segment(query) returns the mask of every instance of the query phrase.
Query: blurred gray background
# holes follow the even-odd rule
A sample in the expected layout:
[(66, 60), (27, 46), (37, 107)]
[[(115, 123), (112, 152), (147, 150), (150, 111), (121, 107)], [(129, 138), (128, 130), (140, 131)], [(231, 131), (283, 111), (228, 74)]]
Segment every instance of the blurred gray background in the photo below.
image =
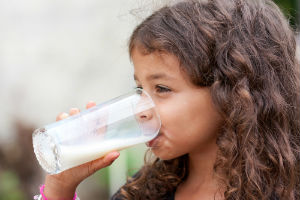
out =
[[(157, 6), (166, 1), (120, 0), (109, 1), (105, 0), (46, 0), (42, 1), (34, 0), (0, 0), (0, 200), (31, 199), (33, 195), (39, 192), (38, 187), (43, 181), (45, 174), (38, 165), (32, 150), (31, 135), (34, 129), (53, 122), (59, 112), (68, 112), (71, 107), (85, 108), (85, 104), (89, 101), (103, 102), (131, 90), (135, 85), (133, 79), (133, 68), (128, 56), (127, 47), (127, 42), (134, 27)], [(146, 149), (144, 145), (139, 146), (122, 151), (119, 159), (110, 167), (100, 171), (83, 182), (78, 189), (78, 193), (81, 199), (107, 199), (126, 181), (126, 176), (134, 174), (142, 164), (144, 153)], [(275, 1), (288, 12), (297, 10), (296, 1)], [(295, 15), (292, 24), (296, 26), (299, 15)]]
[[(53, 122), (59, 112), (68, 112), (71, 107), (85, 108), (85, 104), (91, 100), (102, 102), (131, 90), (134, 86), (132, 65), (129, 60), (127, 49), (127, 42), (134, 27), (138, 22), (138, 17), (131, 14), (138, 7), (141, 2), (132, 0), (101, 1), (97, 0), (69, 0), (59, 1), (55, 0), (47, 1), (30, 0), (26, 1), (14, 0), (5, 1), (1, 0), (0, 5), (0, 142), (1, 149), (0, 160), (0, 199), (28, 199), (32, 195), (38, 192), (38, 186), (43, 182), (44, 176), (33, 155), (31, 146), (31, 134), (34, 129)], [(139, 151), (131, 149), (122, 152), (121, 157), (108, 169), (99, 172), (80, 185), (78, 192), (82, 199), (105, 199), (124, 183), (129, 167), (137, 169), (143, 162), (144, 146), (138, 146)], [(134, 152), (133, 161), (129, 163), (130, 157), (130, 152)]]

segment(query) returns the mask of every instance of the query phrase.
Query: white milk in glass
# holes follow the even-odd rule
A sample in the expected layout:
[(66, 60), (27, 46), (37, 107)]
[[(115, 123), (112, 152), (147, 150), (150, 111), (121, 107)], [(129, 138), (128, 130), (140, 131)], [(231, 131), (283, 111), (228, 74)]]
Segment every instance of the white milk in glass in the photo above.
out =
[[(71, 143), (64, 143), (60, 144), (60, 160), (61, 170), (64, 170), (78, 165), (78, 164), (87, 162), (101, 157), (114, 150), (121, 150), (125, 148), (130, 147), (137, 144), (144, 143), (154, 138), (151, 136), (138, 136), (137, 134), (140, 130), (139, 124), (134, 122), (131, 118), (116, 122), (108, 126), (106, 131), (102, 136), (99, 132), (99, 136), (95, 136), (89, 143), (89, 145), (81, 144), (80, 139)], [(125, 123), (127, 125), (127, 129), (123, 128)], [(106, 133), (111, 138), (105, 138)], [(122, 126), (119, 125), (122, 124)]]
[(156, 137), (159, 131), (161, 124), (158, 114), (155, 109), (155, 105), (149, 95), (139, 88), (133, 92), (94, 107), (61, 121), (57, 122), (36, 130), (33, 134), (33, 141), (34, 151), (40, 164), (48, 173), (55, 174), (76, 166), (99, 158), (112, 151), (119, 150), (138, 144), (147, 142)]

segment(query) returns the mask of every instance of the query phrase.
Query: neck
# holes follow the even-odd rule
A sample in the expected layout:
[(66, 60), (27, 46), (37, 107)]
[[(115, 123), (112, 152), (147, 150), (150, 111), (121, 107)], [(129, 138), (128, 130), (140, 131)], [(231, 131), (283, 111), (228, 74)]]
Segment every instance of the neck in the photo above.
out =
[(193, 186), (197, 191), (201, 188), (213, 187), (215, 188), (217, 187), (217, 183), (216, 179), (214, 175), (214, 171), (213, 169), (216, 158), (218, 147), (215, 143), (205, 147), (205, 152), (202, 148), (201, 151), (189, 153), (189, 174), (186, 181), (184, 182), (188, 185), (193, 185)]
[(214, 173), (213, 169), (216, 159), (218, 148), (217, 144), (213, 144), (208, 147), (205, 148), (205, 151), (202, 150), (198, 152), (193, 152), (189, 154), (189, 173), (188, 180), (193, 181), (193, 180), (200, 184), (203, 183), (211, 182), (214, 178)]
[(176, 195), (177, 199), (186, 199), (187, 197), (190, 199), (199, 199), (199, 196), (201, 196), (201, 199), (211, 199), (222, 200), (224, 199), (223, 190), (219, 184), (214, 172), (214, 166), (216, 159), (218, 150), (218, 146), (213, 141), (213, 143), (206, 145), (202, 149), (198, 149), (197, 151), (189, 153), (189, 171), (187, 179), (182, 183), (179, 186), (176, 191)]

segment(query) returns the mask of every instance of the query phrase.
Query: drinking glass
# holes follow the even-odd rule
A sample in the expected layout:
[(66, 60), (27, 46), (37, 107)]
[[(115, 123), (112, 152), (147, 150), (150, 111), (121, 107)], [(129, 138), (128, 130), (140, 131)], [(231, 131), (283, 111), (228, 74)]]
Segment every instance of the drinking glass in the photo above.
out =
[(143, 90), (138, 88), (133, 91), (98, 105), (62, 120), (48, 125), (42, 128), (35, 130), (33, 134), (33, 145), (35, 154), (39, 163), (45, 171), (51, 174), (56, 174), (68, 169), (99, 158), (112, 151), (119, 150), (138, 144), (148, 142), (157, 136), (161, 125), (161, 121), (152, 98)]

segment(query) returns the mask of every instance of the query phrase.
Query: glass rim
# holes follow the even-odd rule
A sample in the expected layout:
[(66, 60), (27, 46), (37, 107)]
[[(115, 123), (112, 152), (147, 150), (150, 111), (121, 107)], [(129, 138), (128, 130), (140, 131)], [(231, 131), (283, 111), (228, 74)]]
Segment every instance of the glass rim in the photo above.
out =
[(159, 124), (158, 132), (159, 131), (160, 131), (162, 123), (161, 120), (160, 116), (157, 110), (157, 106), (150, 95), (147, 91), (141, 88), (135, 88), (135, 91), (141, 91), (141, 95), (142, 93), (146, 94), (146, 95), (151, 102), (154, 106), (153, 109), (154, 107), (155, 113), (156, 114)]

